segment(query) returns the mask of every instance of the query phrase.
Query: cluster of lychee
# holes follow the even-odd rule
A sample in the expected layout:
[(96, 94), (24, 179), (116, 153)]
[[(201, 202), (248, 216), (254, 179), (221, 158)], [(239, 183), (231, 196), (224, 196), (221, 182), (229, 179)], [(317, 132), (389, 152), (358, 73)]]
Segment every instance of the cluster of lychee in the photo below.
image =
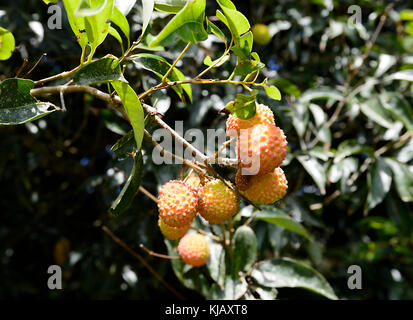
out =
[(282, 130), (275, 125), (273, 113), (269, 107), (258, 103), (255, 115), (251, 118), (247, 120), (242, 120), (230, 114), (226, 124), (228, 136), (237, 136), (237, 154), (239, 162), (239, 168), (235, 177), (236, 184), (241, 193), (248, 199), (258, 204), (271, 204), (279, 200), (285, 196), (287, 189), (287, 181), (285, 176), (283, 170), (279, 167), (285, 158), (287, 151), (287, 140)]
[[(211, 224), (218, 224), (222, 223), (237, 213), (240, 207), (240, 197), (227, 185), (231, 184), (218, 179), (213, 179), (206, 177), (201, 181), (198, 177), (191, 176), (184, 181), (172, 180), (162, 186), (158, 196), (159, 226), (162, 233), (167, 239), (174, 240), (180, 239), (178, 246), (179, 255), (185, 263), (196, 267), (204, 265), (209, 257), (209, 243), (203, 235), (195, 233), (187, 233), (193, 221), (198, 213)], [(270, 204), (280, 199), (286, 194), (287, 182), (283, 171), (279, 166), (285, 158), (287, 150), (287, 142), (282, 130), (275, 126), (273, 112), (266, 106), (261, 104), (257, 106), (256, 114), (248, 120), (242, 120), (234, 116), (230, 115), (227, 121), (227, 134), (232, 136), (235, 131), (238, 136), (237, 149), (239, 167), (236, 177), (236, 184), (242, 195), (248, 199), (259, 204)], [(252, 157), (258, 157), (259, 169), (251, 175), (251, 161)]]

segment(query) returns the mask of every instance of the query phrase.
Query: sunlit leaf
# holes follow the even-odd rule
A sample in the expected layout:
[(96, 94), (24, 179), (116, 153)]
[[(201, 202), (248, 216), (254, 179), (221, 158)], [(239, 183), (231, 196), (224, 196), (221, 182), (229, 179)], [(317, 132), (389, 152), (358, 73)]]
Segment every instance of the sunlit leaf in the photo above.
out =
[(299, 155), (298, 157), (297, 155), (297, 160), (302, 164), (304, 168), (307, 172), (313, 179), (316, 184), (319, 188), (321, 193), (325, 195), (326, 173), (324, 167), (315, 159), (309, 156), (305, 155)]
[(196, 43), (207, 39), (208, 35), (204, 27), (205, 7), (206, 3), (205, 0), (191, 0), (178, 12), (164, 28), (150, 45), (152, 47), (163, 45), (170, 45), (175, 43), (177, 38), (190, 43)]
[(101, 59), (94, 61), (83, 67), (75, 74), (74, 79), (74, 83), (81, 85), (87, 85), (95, 83), (99, 83), (117, 80), (125, 82), (118, 59), (113, 56), (109, 55)]
[(35, 120), (45, 116), (57, 110), (57, 107), (50, 103), (46, 102), (40, 102), (30, 95), (30, 91), (34, 86), (34, 81), (26, 79), (11, 78), (0, 82), (0, 125), (14, 125), (21, 124)]
[(9, 59), (14, 51), (15, 47), (15, 40), (13, 34), (6, 29), (0, 27), (0, 60), (5, 60)]

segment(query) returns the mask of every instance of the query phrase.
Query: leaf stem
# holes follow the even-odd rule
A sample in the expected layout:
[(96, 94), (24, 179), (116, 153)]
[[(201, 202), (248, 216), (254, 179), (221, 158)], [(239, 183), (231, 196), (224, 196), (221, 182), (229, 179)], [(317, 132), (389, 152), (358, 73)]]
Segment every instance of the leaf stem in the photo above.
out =
[(175, 60), (169, 69), (166, 73), (162, 78), (162, 83), (166, 83), (168, 77), (178, 62), (183, 56), (184, 54), (187, 50), (190, 47), (191, 43), (188, 43), (179, 55)]

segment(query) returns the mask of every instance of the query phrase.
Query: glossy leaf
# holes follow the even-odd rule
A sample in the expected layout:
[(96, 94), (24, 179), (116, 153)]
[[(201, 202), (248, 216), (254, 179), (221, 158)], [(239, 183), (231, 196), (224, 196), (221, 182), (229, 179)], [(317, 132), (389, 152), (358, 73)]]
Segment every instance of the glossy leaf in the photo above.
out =
[(241, 12), (237, 11), (235, 5), (231, 1), (227, 0), (217, 0), (217, 1), (221, 8), (226, 18), (227, 24), (230, 30), (234, 40), (235, 45), (240, 45), (240, 38), (243, 34), (248, 32), (250, 28), (250, 24), (249, 24), (248, 20)]
[(413, 82), (413, 69), (408, 69), (406, 70), (400, 71), (392, 74), (386, 77), (386, 80), (402, 80), (406, 81)]
[[(117, 25), (126, 37), (128, 42), (128, 48), (130, 45), (130, 27), (127, 19), (126, 18), (119, 9), (115, 6), (113, 9), (112, 13), (111, 20), (115, 25)], [(122, 43), (121, 40), (120, 43)]]
[(212, 286), (208, 299), (219, 300), (237, 300), (241, 298), (246, 292), (248, 288), (247, 282), (243, 279), (234, 279), (230, 277), (225, 278), (224, 290), (222, 290), (216, 285)]
[(276, 100), (281, 100), (281, 94), (278, 88), (272, 85), (270, 86), (266, 86), (264, 87), (265, 91), (270, 98)]
[(390, 168), (383, 159), (379, 157), (375, 162), (370, 169), (368, 173), (368, 183), (369, 191), (367, 199), (367, 210), (370, 210), (375, 207), (383, 201), (386, 195), (389, 191), (391, 186), (392, 180), (392, 173)]
[(87, 85), (97, 83), (107, 82), (116, 80), (126, 82), (125, 78), (123, 76), (119, 62), (119, 60), (113, 56), (109, 55), (103, 58), (92, 62), (83, 67), (75, 74), (74, 79), (74, 83), (81, 85)]
[[(162, 57), (155, 55), (147, 53), (141, 53), (130, 57), (133, 63), (139, 68), (143, 68), (150, 71), (154, 73), (161, 78), (165, 75), (171, 66), (171, 65), (167, 60)], [(190, 84), (182, 84), (184, 85), (173, 86), (173, 88), (177, 93), (183, 100), (183, 90), (187, 94), (192, 103), (192, 90)], [(186, 79), (184, 75), (180, 70), (175, 67), (169, 75), (168, 77), (168, 81), (182, 81)]]
[(367, 101), (360, 104), (360, 109), (365, 116), (373, 121), (386, 128), (391, 128), (393, 124), (389, 119), (389, 118), (382, 106), (380, 102), (377, 98), (372, 98), (368, 100)]
[(209, 240), (210, 254), (209, 261), (208, 259), (207, 266), (208, 270), (211, 277), (216, 283), (222, 287), (224, 285), (226, 269), (225, 255), (225, 251), (221, 244), (219, 244), (213, 241), (208, 239)]
[(123, 41), (121, 36), (117, 30), (111, 26), (109, 28), (109, 34), (116, 39), (119, 43), (121, 47), (122, 53), (123, 54), (124, 52)]
[(328, 99), (335, 100), (339, 100), (343, 99), (343, 95), (338, 91), (332, 88), (328, 87), (321, 87), (319, 88), (309, 89), (304, 92), (300, 98), (301, 101), (306, 102), (313, 100), (319, 100), (317, 99), (323, 100)]
[(143, 20), (142, 27), (141, 36), (143, 36), (144, 35), (147, 28), (151, 19), (152, 14), (154, 9), (154, 0), (142, 0), (142, 22)]
[(235, 232), (233, 238), (233, 259), (232, 263), (233, 269), (233, 273), (234, 277), (238, 277), (240, 272), (249, 270), (257, 260), (257, 240), (254, 231), (250, 227), (246, 226), (240, 226)]
[(46, 4), (56, 3), (60, 0), (44, 0), (42, 1)]
[(142, 106), (138, 97), (133, 89), (126, 83), (122, 81), (112, 81), (111, 83), (114, 88), (119, 96), (132, 126), (137, 147), (137, 151), (141, 148), (144, 132), (144, 114)]
[(297, 159), (302, 165), (307, 172), (313, 179), (316, 184), (319, 188), (321, 193), (325, 195), (326, 173), (324, 167), (315, 159), (307, 155), (300, 155), (296, 157), (298, 158)]
[(312, 268), (302, 263), (292, 259), (286, 258), (282, 258), (278, 259), (272, 259), (259, 264), (257, 266), (252, 272), (251, 277), (259, 284), (266, 287), (281, 288), (285, 287), (294, 288), (302, 288), (319, 294), (331, 299), (337, 299), (337, 297), (326, 279), (318, 272)]
[(154, 3), (154, 8), (159, 11), (176, 14), (177, 13), (182, 9), (189, 0), (155, 0)]
[(118, 216), (130, 207), (135, 196), (138, 192), (140, 184), (141, 184), (143, 168), (143, 162), (142, 153), (139, 151), (134, 157), (134, 165), (131, 173), (123, 188), (120, 193), (116, 199), (112, 204), (109, 210), (113, 215)]
[(336, 153), (334, 161), (336, 163), (349, 156), (362, 153), (366, 153), (372, 156), (375, 150), (368, 146), (364, 146), (359, 144), (354, 140), (344, 140), (339, 146)]
[(277, 225), (289, 231), (297, 233), (310, 240), (311, 238), (308, 232), (300, 223), (295, 220), (285, 212), (273, 206), (261, 206), (261, 210), (254, 216), (256, 219), (265, 221), (272, 224)]
[(390, 158), (384, 158), (386, 162), (393, 171), (393, 177), (396, 187), (398, 193), (403, 202), (409, 202), (413, 201), (413, 173), (409, 169), (407, 165)]
[(0, 125), (14, 125), (21, 124), (35, 120), (45, 116), (57, 110), (57, 109), (53, 104), (46, 102), (40, 102), (30, 95), (30, 91), (34, 86), (34, 81), (26, 79), (11, 78), (0, 82)]
[(413, 113), (412, 108), (407, 100), (403, 96), (398, 93), (394, 92), (385, 92), (380, 95), (380, 100), (384, 108), (391, 113), (400, 121), (403, 123), (407, 130), (413, 131)]
[(189, 43), (196, 43), (207, 39), (208, 35), (204, 28), (205, 6), (207, 1), (203, 0), (191, 0), (179, 11), (151, 43), (150, 46), (153, 47), (161, 45), (171, 45), (175, 43), (177, 38)]

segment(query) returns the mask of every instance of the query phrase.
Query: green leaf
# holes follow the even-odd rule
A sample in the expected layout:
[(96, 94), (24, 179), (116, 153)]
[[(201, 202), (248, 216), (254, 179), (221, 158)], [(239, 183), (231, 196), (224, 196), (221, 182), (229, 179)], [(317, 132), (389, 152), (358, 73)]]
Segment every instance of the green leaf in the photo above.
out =
[(240, 46), (240, 38), (243, 34), (248, 32), (250, 29), (250, 25), (247, 18), (240, 12), (236, 10), (235, 5), (231, 1), (227, 0), (217, 0), (217, 1), (221, 8), (225, 16), (227, 23), (233, 37), (235, 45)]
[(407, 165), (390, 158), (383, 158), (393, 171), (393, 176), (397, 191), (402, 201), (409, 202), (413, 201), (413, 173), (409, 169)]
[(86, 32), (85, 21), (84, 17), (79, 17), (75, 16), (74, 12), (80, 5), (82, 1), (83, 0), (63, 0), (63, 1), (66, 11), (70, 25), (76, 37), (78, 42), (82, 49), (84, 49), (88, 43), (88, 38)]
[(225, 41), (225, 35), (219, 27), (218, 27), (208, 19), (206, 19), (207, 23), (207, 31), (208, 33), (212, 33), (216, 35), (220, 38)]
[(299, 99), (295, 104), (293, 109), (291, 110), (293, 119), (293, 125), (297, 133), (300, 137), (303, 137), (306, 131), (309, 119), (308, 104), (306, 103), (301, 103)]
[(272, 206), (264, 205), (266, 206), (261, 206), (261, 210), (254, 216), (256, 219), (265, 221), (272, 224), (277, 225), (285, 229), (296, 233), (301, 235), (307, 239), (311, 241), (311, 237), (307, 230), (299, 223), (282, 210)]
[(368, 146), (358, 144), (355, 140), (351, 139), (352, 140), (346, 140), (341, 143), (340, 144), (337, 150), (334, 161), (336, 163), (347, 157), (351, 155), (363, 153), (367, 153), (369, 156), (373, 156), (374, 152), (374, 149)]
[(273, 84), (279, 88), (284, 92), (289, 95), (291, 95), (297, 98), (301, 95), (301, 92), (299, 88), (291, 82), (289, 80), (282, 78), (278, 78), (280, 79), (275, 79), (270, 81), (271, 84)]
[(214, 68), (222, 66), (222, 65), (230, 59), (230, 55), (228, 54), (221, 58), (221, 57), (213, 61), (212, 60), (210, 56), (206, 56), (203, 62), (204, 64), (208, 66), (208, 67), (213, 65), (215, 63)]
[(316, 100), (320, 99), (321, 100), (330, 99), (335, 101), (336, 100), (341, 100), (343, 99), (343, 95), (338, 91), (332, 88), (328, 87), (321, 87), (319, 88), (315, 88), (309, 89), (304, 92), (300, 98), (300, 101), (305, 102), (311, 101), (312, 100)]
[(255, 115), (256, 111), (256, 103), (255, 99), (256, 97), (255, 95), (251, 96), (241, 94), (237, 94), (236, 98), (235, 100), (228, 103), (225, 108), (227, 110), (233, 115), (240, 119), (245, 120), (252, 118)]
[(256, 293), (260, 296), (261, 300), (275, 300), (278, 294), (278, 290), (274, 288), (261, 287), (258, 287), (254, 288)]
[(134, 135), (137, 147), (137, 150), (140, 150), (143, 138), (144, 132), (144, 114), (142, 106), (138, 97), (133, 89), (127, 83), (120, 81), (112, 81), (111, 83), (114, 88), (119, 96), (125, 109), (128, 116), (134, 132)]
[(326, 173), (324, 167), (314, 158), (311, 157), (307, 155), (299, 155), (298, 154), (297, 159), (302, 165), (307, 172), (313, 179), (316, 184), (319, 188), (321, 193), (325, 195)]
[(0, 82), (0, 124), (5, 125), (14, 125), (21, 124), (35, 120), (45, 116), (57, 110), (57, 107), (50, 103), (44, 102), (40, 102), (30, 95), (30, 91), (34, 86), (34, 81), (26, 79), (11, 78)]
[[(165, 75), (171, 66), (171, 65), (167, 60), (162, 57), (153, 54), (145, 53), (140, 53), (142, 54), (137, 54), (130, 57), (130, 60), (139, 68), (141, 67), (154, 73), (161, 78)], [(177, 92), (181, 99), (183, 99), (183, 91), (185, 91), (189, 98), (192, 103), (192, 90), (190, 84), (184, 84), (176, 86), (171, 87)], [(186, 79), (183, 73), (175, 67), (169, 75), (167, 81), (182, 81)]]
[(53, 4), (58, 2), (60, 0), (44, 0), (42, 1), (46, 4), (54, 3)]
[(192, 43), (196, 43), (207, 39), (208, 35), (204, 28), (205, 6), (207, 1), (203, 0), (193, 0), (188, 2), (164, 28), (159, 34), (156, 39), (151, 42), (150, 46), (153, 47), (161, 45), (171, 45), (175, 43), (177, 38), (179, 38), (185, 42)]
[(123, 76), (119, 62), (117, 58), (111, 55), (107, 55), (107, 56), (98, 60), (92, 62), (83, 67), (77, 71), (74, 77), (74, 83), (81, 85), (90, 85), (90, 84), (107, 82), (116, 80), (124, 82), (127, 82)]
[[(106, 37), (109, 32), (110, 22), (114, 6), (114, 0), (90, 0), (91, 5), (90, 8), (95, 8), (89, 12), (91, 13), (84, 13), (85, 17), (85, 27), (88, 39), (91, 46), (92, 47), (91, 52), (89, 59), (92, 57), (97, 47), (104, 41)], [(99, 11), (98, 13), (94, 13), (95, 11)]]
[(123, 188), (120, 193), (116, 199), (112, 204), (109, 210), (112, 215), (118, 216), (130, 207), (135, 196), (138, 192), (142, 180), (143, 164), (143, 160), (141, 150), (134, 155), (134, 165), (131, 173)]
[(187, 3), (190, 0), (155, 0), (154, 3), (154, 8), (159, 11), (175, 14), (179, 12)]
[(74, 12), (75, 16), (80, 17), (84, 17), (97, 15), (102, 12), (107, 4), (107, 0), (81, 0), (80, 4), (79, 5)]
[[(128, 48), (130, 45), (130, 27), (127, 19), (126, 18), (119, 9), (115, 6), (113, 9), (112, 13), (111, 20), (115, 25), (117, 25), (126, 37), (128, 42)], [(122, 41), (117, 40), (121, 43), (122, 45)]]
[(241, 298), (247, 291), (248, 287), (247, 282), (243, 279), (235, 279), (228, 277), (225, 279), (224, 290), (221, 290), (218, 285), (212, 286), (209, 294), (208, 299), (217, 300), (237, 300)]
[(326, 123), (327, 119), (327, 115), (326, 115), (321, 107), (316, 104), (310, 103), (309, 106), (310, 111), (312, 112), (315, 123), (317, 128), (319, 128)]
[(243, 271), (249, 271), (249, 270), (257, 260), (257, 240), (254, 231), (250, 227), (246, 226), (241, 226), (235, 231), (233, 239), (234, 242), (233, 247), (233, 259), (232, 263), (233, 269), (233, 274), (235, 278), (239, 277), (239, 273)]
[(392, 74), (386, 77), (385, 80), (401, 80), (413, 82), (413, 69), (409, 69), (401, 71)]
[(143, 36), (144, 35), (147, 28), (151, 19), (152, 14), (154, 9), (154, 0), (142, 0), (142, 22), (143, 20), (142, 27), (141, 36)]
[(337, 296), (335, 295), (333, 290), (327, 281), (319, 272), (308, 266), (300, 262), (287, 258), (281, 258), (277, 259), (272, 259), (259, 264), (257, 266), (252, 272), (251, 277), (259, 284), (266, 287), (277, 288), (289, 287), (290, 288), (300, 288), (308, 290), (324, 296), (330, 299), (337, 299)]
[(0, 27), (0, 60), (6, 60), (10, 58), (15, 49), (15, 39), (12, 33), (6, 29)]
[(360, 104), (360, 109), (363, 114), (369, 119), (386, 128), (390, 128), (394, 125), (393, 124), (390, 120), (389, 122), (389, 117), (383, 108), (379, 100), (375, 97), (374, 97)]
[(407, 100), (403, 96), (396, 92), (383, 92), (380, 96), (380, 100), (384, 108), (391, 113), (400, 121), (403, 123), (407, 130), (413, 131), (413, 114), (412, 109)]
[(366, 205), (367, 210), (371, 210), (383, 201), (386, 195), (389, 191), (391, 186), (392, 180), (392, 174), (391, 170), (384, 160), (378, 157), (370, 169), (367, 176), (368, 186), (369, 191), (368, 194)]
[(117, 30), (111, 26), (109, 28), (109, 34), (117, 40), (121, 46), (122, 53), (124, 53), (123, 41), (121, 36)]
[(269, 97), (275, 100), (281, 100), (281, 94), (278, 88), (272, 85), (270, 86), (265, 86), (264, 88), (266, 92)]
[(130, 130), (113, 145), (111, 149), (112, 152), (115, 152), (117, 159), (122, 160), (123, 160), (129, 157), (132, 153), (137, 151), (136, 147), (136, 143), (134, 139), (134, 135), (133, 130)]
[(409, 20), (407, 21), (413, 20), (413, 10), (411, 9), (405, 9), (400, 12), (400, 19), (403, 20)]
[(210, 252), (210, 256), (208, 260), (207, 265), (208, 270), (211, 277), (218, 285), (222, 287), (224, 285), (226, 269), (225, 256), (225, 251), (221, 244), (219, 244), (207, 238), (209, 242)]

